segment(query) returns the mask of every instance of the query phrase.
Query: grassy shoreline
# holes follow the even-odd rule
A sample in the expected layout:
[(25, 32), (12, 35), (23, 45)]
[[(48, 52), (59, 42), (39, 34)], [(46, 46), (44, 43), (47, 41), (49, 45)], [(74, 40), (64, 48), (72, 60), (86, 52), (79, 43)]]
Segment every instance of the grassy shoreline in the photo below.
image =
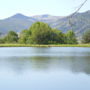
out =
[(48, 45), (39, 45), (27, 44), (0, 44), (0, 47), (90, 47), (90, 44), (78, 44), (74, 45), (70, 44), (62, 44), (54, 45), (56, 44)]

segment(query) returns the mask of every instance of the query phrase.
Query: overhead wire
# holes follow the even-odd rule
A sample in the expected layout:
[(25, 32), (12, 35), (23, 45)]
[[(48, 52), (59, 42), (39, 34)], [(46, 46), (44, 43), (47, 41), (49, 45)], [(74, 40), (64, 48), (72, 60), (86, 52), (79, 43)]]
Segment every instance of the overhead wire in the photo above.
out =
[(74, 13), (73, 13), (68, 17), (69, 19), (69, 24), (72, 29), (73, 24), (74, 25), (71, 20), (72, 20), (73, 16), (75, 16), (85, 4), (88, 0), (85, 0)]

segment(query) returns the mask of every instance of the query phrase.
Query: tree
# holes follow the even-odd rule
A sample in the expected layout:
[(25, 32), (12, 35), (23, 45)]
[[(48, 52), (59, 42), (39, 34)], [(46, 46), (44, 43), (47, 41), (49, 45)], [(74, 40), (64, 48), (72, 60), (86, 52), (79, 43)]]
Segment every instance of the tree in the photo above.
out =
[(65, 33), (66, 37), (66, 43), (69, 44), (77, 44), (77, 40), (75, 34), (72, 30), (68, 30), (66, 34)]
[(52, 36), (51, 34), (52, 38), (51, 41), (52, 45), (53, 43), (58, 44), (64, 44), (64, 35), (61, 31), (56, 29), (52, 29)]
[(31, 34), (31, 32), (29, 30), (25, 29), (24, 31), (23, 29), (19, 36), (19, 41), (18, 42), (22, 44), (27, 44), (28, 42), (27, 41)]
[(82, 36), (82, 43), (90, 43), (90, 30), (88, 30), (85, 32), (84, 33)]
[(5, 37), (4, 39), (6, 43), (17, 43), (18, 39), (18, 34), (13, 31), (9, 31)]
[(30, 32), (31, 30), (31, 38), (33, 42), (31, 43), (36, 44), (49, 44), (49, 42), (51, 39), (51, 31), (52, 33), (50, 26), (49, 28), (48, 24), (41, 22), (37, 22), (33, 24), (32, 25), (29, 30)]
[(5, 42), (3, 38), (0, 38), (0, 44), (4, 43)]

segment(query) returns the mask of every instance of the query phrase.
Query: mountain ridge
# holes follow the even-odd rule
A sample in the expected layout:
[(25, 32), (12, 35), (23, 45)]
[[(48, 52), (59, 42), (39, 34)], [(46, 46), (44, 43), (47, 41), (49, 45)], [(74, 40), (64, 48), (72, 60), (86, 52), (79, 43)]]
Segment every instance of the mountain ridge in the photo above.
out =
[[(72, 29), (74, 30), (76, 34), (81, 34), (85, 31), (89, 29), (90, 29), (90, 10), (87, 11), (82, 13), (78, 13), (71, 18), (70, 17), (72, 16), (68, 15), (70, 16), (54, 16), (47, 14), (41, 15), (29, 16), (31, 17), (27, 16), (26, 16), (20, 13), (18, 13), (10, 17), (0, 20), (0, 32), (5, 33), (6, 33), (10, 30), (12, 30), (16, 32), (20, 32), (24, 29), (26, 29), (30, 27), (32, 23), (39, 21), (47, 23), (53, 28), (56, 28), (64, 32), (66, 32), (68, 30)], [(71, 20), (71, 24), (73, 25), (70, 25), (69, 19)]]

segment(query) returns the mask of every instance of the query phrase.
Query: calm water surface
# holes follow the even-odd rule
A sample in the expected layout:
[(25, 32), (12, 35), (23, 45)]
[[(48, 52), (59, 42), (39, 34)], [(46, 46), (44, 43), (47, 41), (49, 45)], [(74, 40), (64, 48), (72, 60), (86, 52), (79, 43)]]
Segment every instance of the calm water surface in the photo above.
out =
[(16, 48), (0, 48), (0, 90), (90, 90), (90, 48), (86, 48), (66, 47), (53, 47), (47, 48), (23, 47), (20, 47)]

